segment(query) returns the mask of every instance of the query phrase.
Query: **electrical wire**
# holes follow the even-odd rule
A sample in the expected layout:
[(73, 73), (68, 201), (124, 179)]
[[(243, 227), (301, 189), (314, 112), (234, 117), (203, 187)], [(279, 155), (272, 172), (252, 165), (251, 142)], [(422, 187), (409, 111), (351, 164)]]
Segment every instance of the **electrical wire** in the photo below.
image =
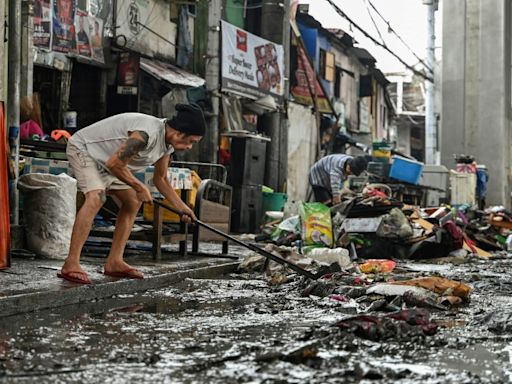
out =
[(361, 32), (366, 37), (372, 41), (375, 44), (383, 48), (391, 54), (403, 64), (407, 68), (417, 75), (433, 83), (434, 81), (433, 77), (427, 75), (408, 64), (398, 55), (385, 45), (381, 43), (372, 36), (365, 30), (356, 23), (343, 11), (335, 4), (333, 0), (326, 0), (336, 11), (340, 16), (344, 18)]
[(366, 0), (364, 1), (369, 3), (372, 8), (387, 26), (388, 27), (388, 31), (394, 34), (402, 43), (415, 57), (418, 61), (422, 63), (427, 70), (432, 74), (433, 72), (432, 68), (429, 67), (413, 50), (401, 37), (391, 26), (390, 22), (383, 17), (382, 15), (374, 5), (371, 0)]
[(368, 6), (368, 1), (366, 0), (364, 0), (365, 5), (369, 16), (383, 44), (386, 45), (386, 44), (382, 35), (372, 15)]

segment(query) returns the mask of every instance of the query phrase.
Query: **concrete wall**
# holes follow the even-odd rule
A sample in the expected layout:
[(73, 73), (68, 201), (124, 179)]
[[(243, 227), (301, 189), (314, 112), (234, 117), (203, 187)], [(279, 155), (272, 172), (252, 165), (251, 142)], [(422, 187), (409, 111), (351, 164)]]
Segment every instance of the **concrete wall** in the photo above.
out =
[(442, 1), (443, 7), (443, 30), (442, 43), (443, 51), (442, 74), (442, 109), (443, 113), (441, 117), (441, 163), (449, 168), (454, 167), (453, 154), (465, 152), (465, 70), (466, 52), (465, 45), (466, 23), (466, 0), (461, 0)]
[(453, 154), (463, 153), (475, 155), (478, 163), (487, 165), (490, 177), (489, 191), (487, 200), (488, 204), (503, 204), (510, 207), (510, 75), (510, 10), (506, 0), (488, 0), (484, 2), (477, 0), (451, 0), (443, 2), (443, 58), (442, 81), (442, 133), (441, 158), (442, 164), (450, 168), (454, 168)]
[(507, 42), (507, 23), (510, 23), (510, 15), (506, 10), (505, 4), (509, 0), (488, 0), (479, 3), (480, 7), (481, 32), (480, 39), (480, 65), (478, 91), (479, 102), (478, 109), (478, 126), (474, 138), (476, 139), (475, 150), (478, 161), (488, 166), (490, 178), (490, 190), (488, 202), (494, 204), (505, 204), (510, 208), (510, 132), (510, 46)]
[(287, 187), (288, 200), (305, 200), (309, 184), (308, 179), (309, 169), (316, 159), (318, 140), (318, 132), (315, 121), (315, 116), (311, 113), (311, 109), (302, 105), (290, 102), (288, 107), (289, 125), (288, 156)]

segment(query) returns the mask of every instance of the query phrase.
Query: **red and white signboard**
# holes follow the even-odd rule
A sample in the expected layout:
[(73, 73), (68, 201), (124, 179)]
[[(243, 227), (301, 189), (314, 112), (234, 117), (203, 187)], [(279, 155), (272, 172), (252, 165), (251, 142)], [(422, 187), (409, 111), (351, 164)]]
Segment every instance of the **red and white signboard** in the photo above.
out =
[(258, 99), (268, 95), (273, 96), (279, 104), (281, 104), (284, 92), (284, 81), (283, 77), (284, 63), (284, 53), (283, 46), (261, 38), (226, 22), (222, 20), (222, 89), (254, 99)]

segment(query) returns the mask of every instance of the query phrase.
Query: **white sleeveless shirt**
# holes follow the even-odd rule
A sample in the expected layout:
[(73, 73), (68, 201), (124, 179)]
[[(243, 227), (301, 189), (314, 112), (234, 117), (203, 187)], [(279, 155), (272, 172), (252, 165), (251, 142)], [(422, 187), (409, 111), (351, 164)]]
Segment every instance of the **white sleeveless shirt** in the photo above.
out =
[(149, 138), (147, 146), (128, 164), (128, 168), (133, 172), (142, 170), (153, 164), (165, 155), (173, 153), (174, 149), (171, 145), (167, 145), (165, 141), (165, 120), (152, 116), (139, 113), (123, 113), (106, 118), (76, 132), (69, 141), (69, 143), (86, 152), (103, 167), (106, 169), (105, 163), (119, 148), (127, 139), (130, 133), (134, 131), (142, 131), (147, 133)]

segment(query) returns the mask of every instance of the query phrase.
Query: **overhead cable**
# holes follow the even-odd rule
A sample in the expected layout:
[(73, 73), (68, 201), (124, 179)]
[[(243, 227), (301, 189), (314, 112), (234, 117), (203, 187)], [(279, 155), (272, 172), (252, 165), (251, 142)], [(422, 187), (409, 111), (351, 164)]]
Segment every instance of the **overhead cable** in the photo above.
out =
[(383, 44), (386, 45), (383, 37), (372, 15), (368, 6), (368, 4), (367, 0), (364, 0), (368, 14), (369, 15), (372, 22)]
[(375, 44), (383, 48), (391, 54), (403, 64), (407, 68), (417, 75), (429, 81), (434, 82), (433, 76), (429, 76), (420, 71), (416, 69), (412, 66), (406, 63), (403, 59), (384, 44), (381, 43), (373, 37), (361, 27), (356, 23), (343, 11), (331, 0), (326, 0), (336, 11), (338, 14), (344, 18), (361, 32), (366, 37), (372, 41)]
[(371, 0), (367, 0), (370, 5), (372, 8), (377, 14), (386, 24), (388, 28), (388, 31), (391, 32), (396, 35), (396, 36), (410, 52), (414, 55), (417, 60), (422, 63), (427, 70), (431, 73), (433, 73), (433, 70), (426, 64), (424, 60), (417, 56), (417, 55), (401, 37), (391, 26), (390, 22), (384, 18), (374, 5)]

